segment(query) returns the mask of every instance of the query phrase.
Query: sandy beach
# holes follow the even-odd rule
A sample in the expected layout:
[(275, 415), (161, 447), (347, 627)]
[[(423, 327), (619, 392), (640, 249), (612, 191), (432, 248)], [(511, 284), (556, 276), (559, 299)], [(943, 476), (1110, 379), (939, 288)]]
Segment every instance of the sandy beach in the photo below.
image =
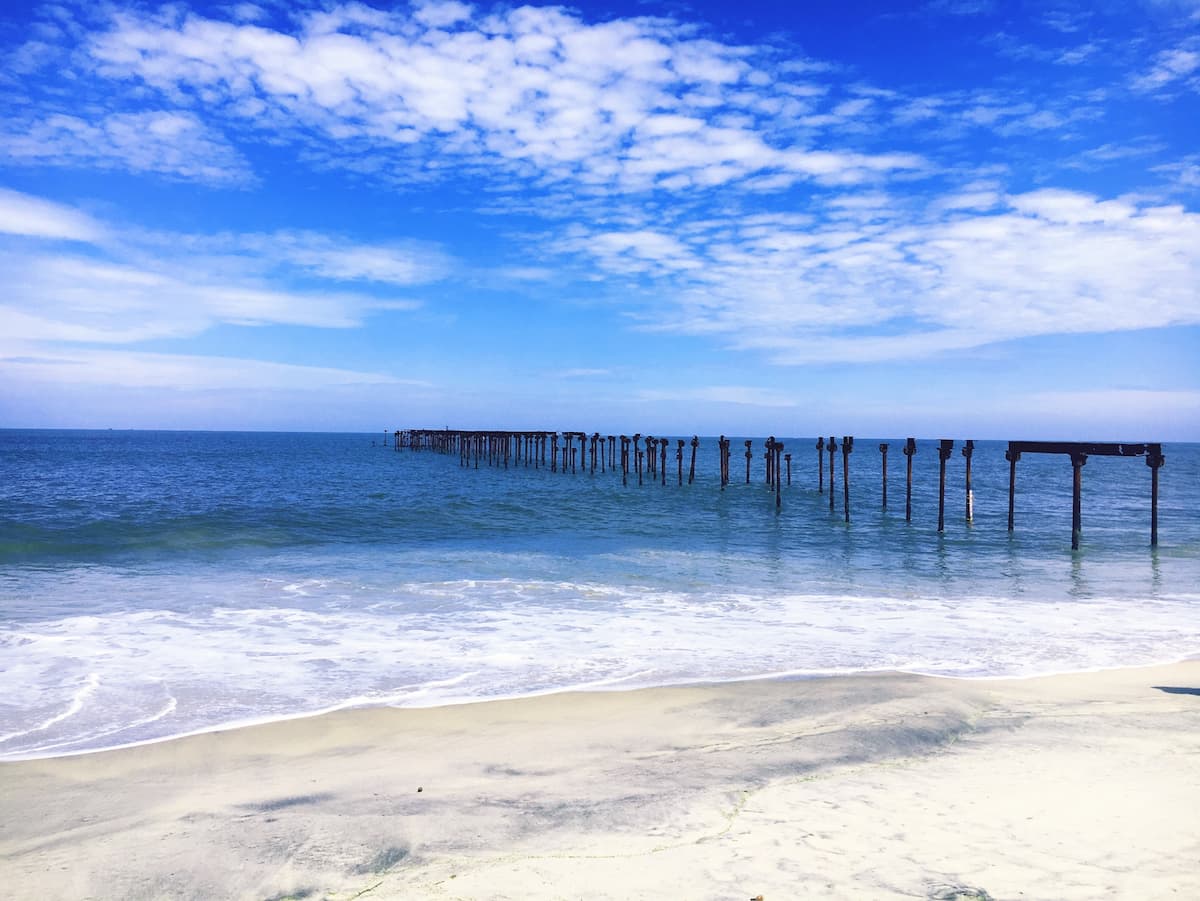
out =
[(1196, 898), (1200, 887), (1200, 660), (1167, 666), (1021, 680), (965, 681), (892, 674), (549, 696), (430, 709), (357, 710), (191, 737), (112, 752), (0, 765), (0, 848), (6, 897), (22, 899), (281, 898), (758, 898)]

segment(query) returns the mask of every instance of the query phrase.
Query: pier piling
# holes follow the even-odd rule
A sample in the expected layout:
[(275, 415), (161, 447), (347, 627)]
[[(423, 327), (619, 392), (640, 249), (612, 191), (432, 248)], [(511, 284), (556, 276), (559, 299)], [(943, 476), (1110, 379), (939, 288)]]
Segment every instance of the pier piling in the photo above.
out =
[(903, 452), (906, 457), (906, 512), (905, 517), (907, 522), (911, 522), (912, 508), (911, 500), (912, 496), (913, 474), (913, 457), (917, 450), (915, 439), (911, 437), (908, 437)]
[(827, 447), (829, 458), (829, 511), (833, 514), (835, 507), (835, 454), (837, 450), (836, 440), (834, 436), (830, 436), (828, 440)]
[(888, 477), (887, 460), (889, 448), (889, 443), (880, 443), (879, 448), (881, 455), (881, 469), (882, 509), (886, 510), (887, 506), (887, 495)]
[(952, 454), (954, 440), (942, 439), (939, 442), (939, 488), (938, 521), (937, 531), (940, 533), (944, 531), (944, 509), (945, 493), (946, 465)]
[(850, 487), (849, 464), (849, 456), (852, 451), (853, 445), (853, 436), (844, 436), (842, 441), (843, 473), (843, 486), (844, 516), (846, 524), (850, 522)]
[(973, 523), (974, 501), (972, 482), (972, 460), (974, 445), (974, 440), (966, 440), (961, 452), (965, 460), (965, 519), (968, 524)]

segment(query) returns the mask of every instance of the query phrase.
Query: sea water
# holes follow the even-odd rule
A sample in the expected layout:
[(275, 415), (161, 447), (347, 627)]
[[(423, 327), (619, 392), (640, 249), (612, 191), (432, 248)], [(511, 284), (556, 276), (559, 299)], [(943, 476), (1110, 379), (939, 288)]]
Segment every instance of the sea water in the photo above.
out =
[(935, 441), (917, 442), (911, 521), (906, 523), (903, 440), (890, 440), (888, 507), (882, 508), (880, 439), (857, 439), (850, 460), (851, 522), (844, 521), (842, 453), (836, 455), (835, 505), (819, 491), (815, 438), (782, 438), (793, 457), (780, 511), (764, 478), (762, 439), (755, 439), (750, 484), (745, 481), (744, 443), (735, 437), (731, 485), (720, 488), (716, 438), (701, 438), (695, 483), (679, 483), (672, 441), (666, 482), (606, 471), (553, 472), (528, 462), (462, 467), (457, 454), (391, 449), (382, 435), (7, 430), (0, 440), (0, 759), (18, 759), (118, 747), (216, 728), (362, 705), (426, 706), (557, 691), (885, 670), (974, 678), (1021, 676), (1172, 661), (1200, 653), (1200, 445), (1165, 445), (1157, 549), (1149, 547), (1150, 471), (1142, 458), (1090, 458), (1083, 470), (1083, 542), (1071, 551), (1071, 463), (1065, 456), (1024, 455), (1018, 466), (1015, 531), (1007, 531), (1008, 473), (1004, 442), (977, 442), (973, 462), (975, 521), (967, 523), (961, 441), (948, 462), (944, 533), (937, 533), (938, 454)]

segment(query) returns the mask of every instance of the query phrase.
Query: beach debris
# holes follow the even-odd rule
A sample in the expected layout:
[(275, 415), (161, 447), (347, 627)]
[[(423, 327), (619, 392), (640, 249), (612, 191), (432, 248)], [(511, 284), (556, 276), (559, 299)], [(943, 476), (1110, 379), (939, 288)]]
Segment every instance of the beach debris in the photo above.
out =
[(417, 790), (417, 793), (419, 793), (423, 792), (423, 788), (422, 786), (418, 786), (416, 790)]
[(927, 897), (931, 901), (995, 901), (987, 891), (980, 888), (955, 884), (939, 884), (930, 886)]

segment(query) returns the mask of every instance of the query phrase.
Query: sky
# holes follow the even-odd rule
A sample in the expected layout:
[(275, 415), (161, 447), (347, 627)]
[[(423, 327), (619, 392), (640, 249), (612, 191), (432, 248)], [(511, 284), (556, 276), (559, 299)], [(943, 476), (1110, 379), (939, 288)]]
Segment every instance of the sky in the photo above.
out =
[(457, 3), (65, 3), (4, 5), (0, 31), (0, 427), (271, 429), (374, 432), (410, 427), (1087, 440), (1200, 440), (1200, 0), (843, 2), (628, 2), (508, 5)]

